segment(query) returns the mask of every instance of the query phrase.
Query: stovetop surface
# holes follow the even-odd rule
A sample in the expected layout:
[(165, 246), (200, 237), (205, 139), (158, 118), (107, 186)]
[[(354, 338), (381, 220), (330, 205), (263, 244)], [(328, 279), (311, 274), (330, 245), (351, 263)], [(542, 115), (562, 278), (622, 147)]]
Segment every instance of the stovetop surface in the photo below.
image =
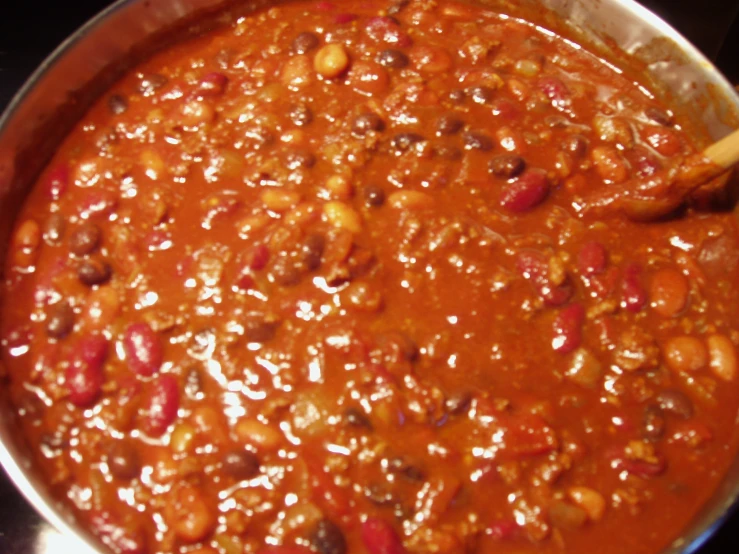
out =
[[(16, 2), (9, 0), (0, 16), (0, 111), (4, 108), (29, 75), (53, 49), (85, 21), (112, 2), (108, 0), (77, 0), (62, 2), (55, 0), (23, 0)], [(714, 60), (733, 82), (739, 82), (739, 18), (739, 0), (642, 0), (643, 4), (671, 23)], [(0, 469), (0, 554), (70, 554), (77, 551), (74, 541), (61, 535), (42, 519), (17, 491), (5, 474)], [(739, 510), (718, 531), (697, 554), (739, 554)]]

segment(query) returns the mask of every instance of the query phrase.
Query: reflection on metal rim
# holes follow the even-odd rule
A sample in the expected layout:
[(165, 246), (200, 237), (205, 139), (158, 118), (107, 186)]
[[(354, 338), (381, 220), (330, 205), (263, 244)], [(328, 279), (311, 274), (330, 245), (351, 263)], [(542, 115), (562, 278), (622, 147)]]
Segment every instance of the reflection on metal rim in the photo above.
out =
[[(17, 207), (43, 165), (69, 129), (83, 113), (86, 107), (125, 67), (132, 52), (142, 54), (137, 48), (151, 38), (204, 12), (210, 12), (235, 0), (172, 0), (164, 3), (145, 0), (119, 0), (84, 26), (58, 48), (33, 75), (11, 102), (0, 121), (0, 257), (4, 258), (5, 247)], [(701, 125), (712, 139), (718, 139), (738, 125), (739, 97), (725, 78), (694, 46), (662, 20), (632, 0), (539, 0), (538, 5), (543, 5), (568, 22), (568, 26), (589, 38), (589, 42), (606, 49), (614, 46), (629, 54), (686, 109), (689, 116)], [(0, 396), (0, 461), (17, 487), (42, 516), (60, 531), (61, 535), (42, 534), (38, 548), (48, 552), (96, 552), (96, 541), (76, 524), (68, 511), (51, 497), (42, 481), (35, 473), (14, 432), (14, 422), (7, 398)], [(690, 553), (696, 552), (729, 514), (739, 495), (739, 463), (738, 459), (720, 489), (686, 532), (663, 554)], [(477, 0), (486, 5), (509, 12), (513, 5), (531, 6), (538, 0)], [(266, 5), (270, 0), (240, 2), (243, 7)]]

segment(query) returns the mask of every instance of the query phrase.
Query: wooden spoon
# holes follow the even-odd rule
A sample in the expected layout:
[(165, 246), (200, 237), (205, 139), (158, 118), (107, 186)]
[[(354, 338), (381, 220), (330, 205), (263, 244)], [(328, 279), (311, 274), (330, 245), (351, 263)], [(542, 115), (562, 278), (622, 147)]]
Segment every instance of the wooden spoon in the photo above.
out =
[(635, 221), (650, 221), (666, 216), (683, 204), (689, 195), (727, 173), (731, 168), (739, 162), (739, 129), (706, 148), (703, 152), (686, 157), (678, 158), (668, 167), (658, 171), (650, 177), (632, 179), (620, 185), (610, 186), (584, 198), (582, 213), (611, 211), (615, 209), (624, 212), (626, 216)]

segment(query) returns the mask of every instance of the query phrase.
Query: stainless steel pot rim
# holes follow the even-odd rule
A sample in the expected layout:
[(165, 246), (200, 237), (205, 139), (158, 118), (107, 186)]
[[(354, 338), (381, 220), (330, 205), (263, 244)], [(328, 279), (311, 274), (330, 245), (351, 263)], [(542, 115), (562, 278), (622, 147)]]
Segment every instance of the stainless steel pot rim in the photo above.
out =
[[(76, 527), (75, 523), (63, 515), (61, 504), (53, 500), (33, 484), (29, 476), (30, 464), (26, 459), (22, 462), (13, 454), (4, 441), (0, 440), (0, 463), (17, 488), (42, 517), (61, 533), (79, 540), (80, 554), (99, 552), (99, 547), (89, 533)], [(151, 7), (149, 0), (118, 0), (84, 24), (53, 51), (33, 73), (13, 97), (0, 118), (0, 138), (29, 95), (41, 87), (45, 78), (62, 59), (91, 33), (104, 23), (138, 3)], [(736, 90), (712, 63), (693, 45), (683, 36), (658, 16), (634, 0), (613, 0), (618, 6), (671, 40), (689, 59), (694, 61), (708, 76), (708, 80), (718, 88), (723, 98), (732, 102), (739, 109), (739, 97)], [(688, 539), (678, 539), (668, 551), (686, 554), (695, 554), (730, 516), (739, 509), (739, 482), (728, 496), (726, 503), (714, 518), (691, 533)], [(596, 10), (599, 3), (587, 0), (573, 0), (574, 9)], [(196, 3), (217, 4), (219, 0), (192, 0)], [(633, 49), (624, 49), (630, 54), (634, 53)], [(176, 0), (173, 4), (180, 4), (183, 0)]]

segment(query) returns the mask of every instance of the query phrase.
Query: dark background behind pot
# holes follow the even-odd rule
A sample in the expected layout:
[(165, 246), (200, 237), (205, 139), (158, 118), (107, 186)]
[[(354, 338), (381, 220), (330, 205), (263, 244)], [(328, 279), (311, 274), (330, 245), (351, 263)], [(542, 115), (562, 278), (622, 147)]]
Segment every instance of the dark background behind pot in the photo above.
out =
[[(6, 0), (3, 13), (0, 17), (0, 111), (30, 74), (55, 47), (88, 19), (112, 2), (108, 0)], [(643, 4), (669, 22), (719, 65), (720, 69), (735, 83), (739, 83), (739, 0), (641, 0)], [(19, 495), (10, 481), (0, 472), (0, 554), (55, 554), (67, 551), (71, 546), (67, 543), (59, 543), (56, 534)], [(727, 554), (739, 552), (739, 514), (735, 514), (699, 553), (702, 554)]]

